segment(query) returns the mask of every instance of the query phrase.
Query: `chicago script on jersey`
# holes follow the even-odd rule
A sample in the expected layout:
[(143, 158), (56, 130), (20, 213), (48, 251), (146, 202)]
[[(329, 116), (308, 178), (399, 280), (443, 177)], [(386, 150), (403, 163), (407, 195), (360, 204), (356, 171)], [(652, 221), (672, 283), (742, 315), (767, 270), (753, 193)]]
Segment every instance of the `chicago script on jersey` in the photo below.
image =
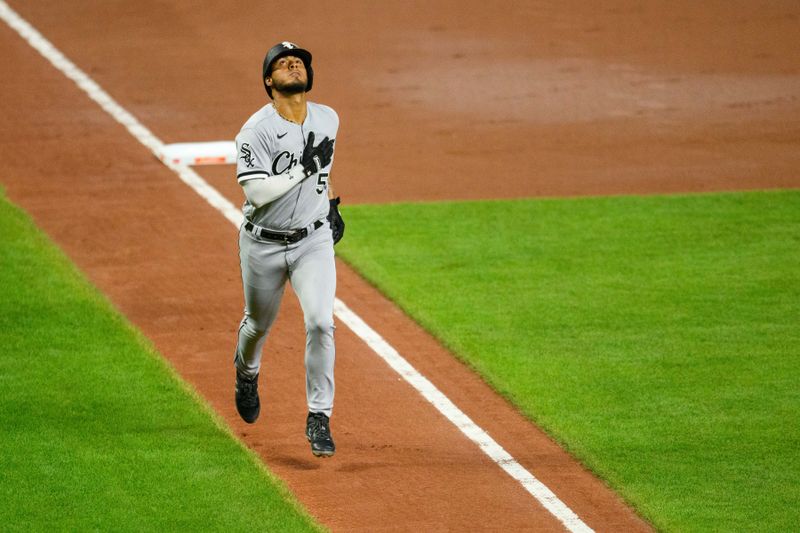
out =
[(287, 151), (283, 151), (275, 158), (272, 167), (272, 172), (274, 176), (282, 173), (298, 164), (298, 160), (295, 155)]

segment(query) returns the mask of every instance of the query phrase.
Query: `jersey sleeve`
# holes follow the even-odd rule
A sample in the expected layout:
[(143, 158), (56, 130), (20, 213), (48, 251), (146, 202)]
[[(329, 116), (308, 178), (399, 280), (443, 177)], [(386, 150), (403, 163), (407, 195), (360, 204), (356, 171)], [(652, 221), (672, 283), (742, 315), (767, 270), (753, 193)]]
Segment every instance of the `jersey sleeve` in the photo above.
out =
[[(334, 140), (338, 135), (339, 123), (339, 117), (335, 110), (329, 107), (327, 109), (331, 115), (331, 119), (333, 126), (333, 136)], [(331, 158), (331, 162), (327, 168), (329, 173), (332, 168), (335, 155), (335, 146), (334, 148), (334, 153)]]
[(333, 108), (326, 106), (322, 106), (329, 115), (331, 123), (334, 125), (334, 138), (338, 130), (340, 122), (338, 114)]
[(266, 148), (266, 145), (259, 135), (257, 131), (251, 128), (245, 128), (236, 137), (237, 161), (237, 180), (240, 184), (250, 179), (265, 178), (271, 175), (269, 169), (271, 165), (271, 158)]

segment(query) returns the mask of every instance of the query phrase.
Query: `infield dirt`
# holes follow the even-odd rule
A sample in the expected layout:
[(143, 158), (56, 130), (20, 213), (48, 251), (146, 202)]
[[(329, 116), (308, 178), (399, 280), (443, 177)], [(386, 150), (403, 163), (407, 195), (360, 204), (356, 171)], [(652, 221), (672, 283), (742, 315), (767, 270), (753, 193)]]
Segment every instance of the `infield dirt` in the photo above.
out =
[[(701, 191), (800, 186), (800, 57), (794, 51), (800, 8), (788, 1), (757, 6), (749, 2), (615, 2), (591, 9), (580, 2), (491, 4), (454, 2), (378, 4), (363, 2), (294, 6), (285, 12), (231, 2), (178, 3), (85, 1), (76, 4), (12, 1), (12, 7), (165, 142), (231, 139), (248, 115), (266, 101), (259, 80), (261, 59), (269, 45), (290, 38), (314, 52), (315, 86), (309, 98), (334, 106), (342, 119), (333, 180), (345, 203), (532, 196)], [(296, 299), (289, 293), (266, 347), (262, 417), (254, 427), (240, 422), (233, 404), (232, 354), (242, 305), (235, 229), (4, 24), (0, 28), (0, 64), (8, 74), (1, 81), (0, 176), (10, 198), (24, 208), (192, 384), (323, 524), (334, 530), (560, 530), (560, 524), (405, 383), (343, 325), (337, 331), (337, 403), (332, 425), (339, 450), (331, 461), (313, 459), (303, 436), (305, 413), (302, 356), (304, 333)], [(340, 262), (338, 295), (595, 530), (647, 530), (648, 526), (612, 493), (345, 265)], [(201, 169), (200, 173), (235, 203), (243, 198), (229, 166)]]

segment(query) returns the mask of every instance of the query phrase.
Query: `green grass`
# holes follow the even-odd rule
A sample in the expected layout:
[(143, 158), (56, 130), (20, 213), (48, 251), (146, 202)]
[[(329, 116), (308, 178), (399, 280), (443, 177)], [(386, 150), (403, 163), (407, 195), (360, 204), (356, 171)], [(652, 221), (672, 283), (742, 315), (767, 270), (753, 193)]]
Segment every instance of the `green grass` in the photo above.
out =
[(313, 531), (319, 529), (283, 486), (261, 466), (255, 456), (232, 438), (203, 402), (177, 380), (175, 374), (131, 326), (127, 324), (17, 208), (10, 205), (0, 191), (0, 429), (0, 528), (4, 531), (86, 531), (217, 531)]
[(348, 232), (336, 251), (464, 360), (579, 459), (605, 479), (659, 529), (670, 531), (787, 531), (796, 527), (800, 514), (800, 282), (800, 190), (710, 195), (594, 198), (343, 207)]

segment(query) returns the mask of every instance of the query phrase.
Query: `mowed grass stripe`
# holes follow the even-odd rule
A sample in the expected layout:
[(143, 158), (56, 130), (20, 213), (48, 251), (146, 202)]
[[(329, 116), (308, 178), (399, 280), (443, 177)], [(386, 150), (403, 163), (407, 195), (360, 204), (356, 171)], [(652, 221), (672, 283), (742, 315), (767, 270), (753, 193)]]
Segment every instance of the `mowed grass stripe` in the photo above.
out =
[(745, 530), (784, 531), (796, 527), (800, 497), (800, 227), (800, 190), (702, 195), (342, 206), (348, 232), (336, 251), (569, 450), (614, 487), (658, 528), (670, 531)]
[(0, 195), (0, 421), (0, 522), (3, 530), (206, 531), (315, 531), (319, 529), (281, 483), (262, 467), (255, 456), (228, 434), (207, 406), (182, 384), (159, 355), (74, 268), (62, 254), (32, 224), (28, 217)]

